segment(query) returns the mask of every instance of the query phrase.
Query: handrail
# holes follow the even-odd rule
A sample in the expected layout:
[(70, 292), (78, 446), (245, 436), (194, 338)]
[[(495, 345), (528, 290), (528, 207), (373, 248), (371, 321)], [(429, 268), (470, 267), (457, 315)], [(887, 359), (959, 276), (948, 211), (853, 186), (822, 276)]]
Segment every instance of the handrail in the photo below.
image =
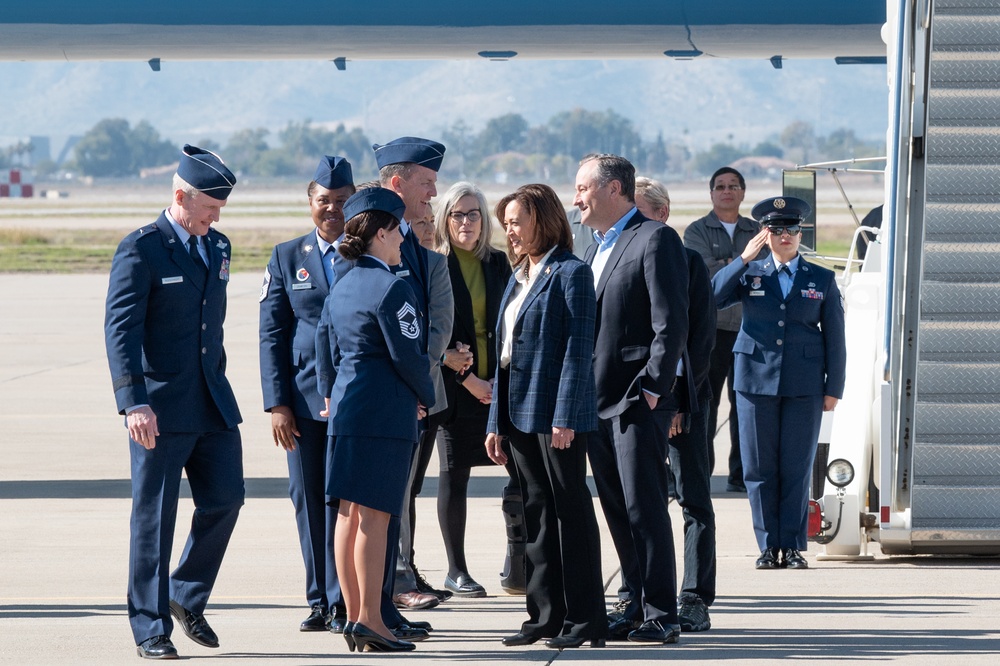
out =
[(887, 169), (893, 176), (888, 182), (889, 192), (883, 223), (888, 251), (885, 274), (886, 278), (884, 335), (883, 340), (883, 376), (886, 381), (890, 381), (892, 337), (895, 279), (898, 202), (901, 183), (907, 182), (902, 170), (902, 158), (905, 146), (909, 145), (909, 126), (904, 129), (903, 108), (910, 108), (910, 78), (903, 65), (907, 60), (907, 10), (910, 6), (909, 0), (900, 0), (898, 5), (894, 87), (894, 93), (891, 122), (891, 131), (896, 140), (888, 145)]

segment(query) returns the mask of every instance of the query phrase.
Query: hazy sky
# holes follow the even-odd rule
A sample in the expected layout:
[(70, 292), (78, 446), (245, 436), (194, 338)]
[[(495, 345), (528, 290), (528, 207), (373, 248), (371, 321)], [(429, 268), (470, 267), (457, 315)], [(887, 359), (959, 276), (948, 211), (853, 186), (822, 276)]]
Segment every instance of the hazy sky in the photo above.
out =
[(380, 142), (404, 134), (433, 136), (460, 118), (475, 131), (488, 119), (511, 111), (523, 114), (532, 124), (544, 123), (555, 113), (577, 107), (614, 111), (631, 119), (643, 137), (680, 137), (695, 149), (720, 141), (754, 144), (797, 120), (809, 121), (821, 135), (843, 126), (870, 140), (885, 136), (887, 93), (884, 66), (838, 66), (830, 60), (791, 60), (778, 71), (762, 60), (705, 60), (684, 62), (665, 60), (545, 61), (349, 61), (346, 71), (337, 71), (331, 62), (278, 61), (264, 62), (163, 62), (161, 72), (152, 72), (145, 62), (83, 63), (0, 63), (5, 103), (0, 106), (0, 146), (31, 135), (51, 135), (55, 152), (70, 134), (81, 134), (105, 117), (123, 117), (134, 123), (145, 118), (167, 138), (179, 143), (210, 137), (221, 143), (235, 130), (261, 126), (277, 131), (290, 120), (310, 119), (319, 124), (361, 126), (372, 140)]

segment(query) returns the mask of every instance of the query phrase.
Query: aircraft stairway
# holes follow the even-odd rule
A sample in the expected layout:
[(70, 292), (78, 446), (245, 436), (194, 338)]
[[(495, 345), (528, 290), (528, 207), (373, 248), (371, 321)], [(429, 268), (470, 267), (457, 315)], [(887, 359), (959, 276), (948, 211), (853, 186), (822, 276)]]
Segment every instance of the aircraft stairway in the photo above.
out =
[(912, 426), (909, 439), (909, 464), (902, 457), (897, 482), (909, 488), (912, 552), (1000, 553), (1000, 0), (932, 0), (923, 174), (923, 245), (920, 257), (915, 345), (903, 344), (903, 354), (914, 352), (912, 393), (902, 389), (912, 400)]

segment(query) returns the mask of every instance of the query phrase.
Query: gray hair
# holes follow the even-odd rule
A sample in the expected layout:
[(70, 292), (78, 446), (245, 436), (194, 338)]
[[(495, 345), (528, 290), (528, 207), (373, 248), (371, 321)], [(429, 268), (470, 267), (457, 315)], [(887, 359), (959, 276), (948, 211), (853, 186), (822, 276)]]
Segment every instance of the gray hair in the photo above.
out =
[(615, 179), (621, 183), (621, 193), (629, 202), (634, 202), (635, 190), (635, 168), (628, 160), (621, 156), (610, 154), (599, 154), (593, 153), (584, 157), (580, 162), (581, 166), (590, 161), (596, 161), (598, 166), (596, 175), (598, 186), (603, 187)]
[(641, 195), (650, 205), (654, 209), (658, 209), (670, 205), (670, 198), (666, 186), (659, 181), (646, 177), (637, 177), (635, 182), (636, 184), (636, 196)]
[(182, 177), (175, 173), (173, 177), (172, 186), (172, 191), (175, 192), (180, 189), (188, 198), (195, 199), (202, 193), (192, 185), (183, 179)]
[(451, 242), (448, 223), (452, 209), (460, 199), (466, 196), (474, 196), (477, 200), (478, 208), (482, 216), (481, 232), (473, 251), (474, 255), (482, 261), (486, 261), (490, 253), (493, 225), (486, 199), (482, 191), (470, 182), (461, 181), (452, 185), (445, 193), (440, 200), (435, 218), (435, 250), (440, 253), (446, 255), (450, 254)]

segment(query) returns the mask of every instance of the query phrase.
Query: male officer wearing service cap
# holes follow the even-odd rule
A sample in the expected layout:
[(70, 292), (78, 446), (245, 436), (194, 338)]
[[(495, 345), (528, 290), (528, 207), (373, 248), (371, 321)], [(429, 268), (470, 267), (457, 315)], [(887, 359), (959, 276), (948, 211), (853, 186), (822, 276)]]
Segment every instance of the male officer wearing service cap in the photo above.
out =
[[(237, 426), (242, 419), (225, 372), (223, 334), (231, 256), (230, 240), (213, 228), (237, 179), (217, 155), (186, 144), (173, 182), (173, 201), (155, 222), (129, 234), (120, 243), (112, 261), (105, 317), (106, 347), (119, 414), (124, 414), (130, 440), (132, 495), (128, 613), (139, 656), (146, 658), (177, 658), (177, 653), (170, 639), (173, 615), (189, 638), (206, 647), (218, 647), (218, 640), (203, 615), (244, 498), (241, 439)], [(182, 469), (187, 474), (195, 507), (191, 530), (176, 570), (168, 574)]]
[[(846, 351), (843, 304), (834, 272), (806, 261), (798, 252), (801, 236), (801, 223), (811, 211), (808, 203), (794, 197), (776, 197), (759, 202), (751, 212), (764, 229), (750, 240), (740, 257), (714, 275), (713, 285), (719, 309), (743, 303), (742, 325), (735, 343), (735, 385), (739, 413), (741, 450), (755, 533), (761, 554), (756, 563), (756, 569), (808, 568), (801, 551), (807, 547), (806, 523), (810, 479), (823, 411), (832, 411), (843, 394), (846, 368)], [(753, 260), (766, 244), (772, 254), (760, 260)]]
[(271, 415), (273, 441), (287, 452), (289, 475), (289, 494), (293, 504), (306, 574), (306, 598), (312, 613), (300, 624), (300, 631), (343, 631), (346, 613), (333, 559), (333, 537), (337, 514), (336, 506), (327, 506), (326, 480), (332, 453), (328, 448), (326, 419), (319, 416), (325, 405), (317, 389), (315, 333), (325, 301), (337, 279), (345, 273), (349, 264), (337, 251), (344, 229), (343, 205), (355, 191), (351, 164), (341, 156), (323, 156), (306, 191), (315, 228), (304, 236), (276, 245), (266, 270), (260, 296), (260, 362), (264, 407)]
[(450, 341), (454, 316), (454, 303), (446, 257), (426, 250), (410, 230), (407, 220), (422, 219), (430, 213), (430, 201), (436, 194), (437, 173), (442, 163), (445, 147), (437, 142), (416, 137), (401, 137), (386, 144), (373, 146), (378, 166), (381, 186), (398, 194), (406, 205), (404, 217), (399, 226), (405, 238), (402, 246), (402, 263), (395, 274), (408, 280), (416, 295), (427, 334), (423, 341), (431, 363), (430, 372), (435, 385), (436, 403), (429, 411), (412, 461), (406, 507), (400, 520), (400, 544), (393, 598), (398, 606), (406, 608), (429, 608), (450, 597), (452, 593), (431, 588), (413, 565), (413, 540), (415, 516), (415, 498), (419, 493), (432, 452), (440, 415), (448, 407), (441, 371), (441, 359)]

